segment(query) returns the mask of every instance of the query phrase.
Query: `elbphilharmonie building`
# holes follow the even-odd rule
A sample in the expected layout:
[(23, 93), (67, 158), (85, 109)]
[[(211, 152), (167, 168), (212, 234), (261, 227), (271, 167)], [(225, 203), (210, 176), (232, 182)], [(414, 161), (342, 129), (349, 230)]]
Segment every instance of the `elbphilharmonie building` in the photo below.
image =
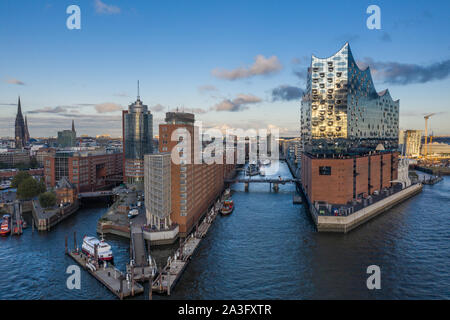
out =
[(338, 153), (343, 154), (357, 152), (364, 152), (376, 149), (395, 150), (398, 146), (399, 116), (399, 100), (394, 101), (388, 90), (377, 92), (373, 83), (370, 68), (360, 69), (355, 60), (347, 42), (337, 53), (327, 58), (319, 58), (313, 55), (311, 65), (308, 69), (307, 89), (302, 99), (301, 110), (301, 132), (303, 151), (314, 153)]

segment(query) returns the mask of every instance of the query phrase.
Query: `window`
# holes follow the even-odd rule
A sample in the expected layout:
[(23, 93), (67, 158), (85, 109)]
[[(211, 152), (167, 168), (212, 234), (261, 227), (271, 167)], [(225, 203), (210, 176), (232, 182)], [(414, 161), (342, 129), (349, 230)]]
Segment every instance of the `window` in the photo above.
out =
[(331, 167), (329, 166), (320, 166), (319, 169), (319, 175), (331, 175)]

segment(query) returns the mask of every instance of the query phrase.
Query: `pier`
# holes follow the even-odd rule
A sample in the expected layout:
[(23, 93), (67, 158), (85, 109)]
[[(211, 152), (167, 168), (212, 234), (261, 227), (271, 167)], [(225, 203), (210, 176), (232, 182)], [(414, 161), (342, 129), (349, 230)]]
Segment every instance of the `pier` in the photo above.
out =
[(213, 207), (204, 218), (201, 224), (197, 226), (196, 231), (189, 236), (181, 243), (179, 248), (175, 253), (173, 257), (169, 257), (167, 264), (152, 283), (152, 291), (156, 293), (170, 295), (170, 294), (181, 277), (191, 258), (201, 243), (201, 239), (205, 237), (210, 227), (216, 218), (221, 206), (221, 202), (217, 201)]
[(424, 177), (424, 179), (423, 177), (422, 184), (429, 185), (433, 185), (437, 183), (442, 181), (444, 179), (440, 176), (433, 176), (428, 178)]
[(135, 296), (144, 292), (143, 286), (135, 282), (128, 274), (124, 275), (120, 270), (109, 264), (100, 265), (98, 261), (97, 257), (89, 257), (82, 252), (77, 246), (76, 233), (74, 233), (74, 249), (70, 250), (69, 251), (67, 235), (65, 241), (65, 253), (82, 267), (90, 274), (107, 288), (121, 300), (125, 298)]
[(350, 213), (342, 216), (326, 215), (321, 214), (320, 208), (318, 208), (313, 205), (309, 205), (309, 211), (314, 222), (319, 232), (333, 232), (346, 233), (386, 211), (421, 192), (423, 186), (421, 183), (417, 183), (390, 195), (378, 201), (372, 203), (356, 211), (350, 210)]
[(11, 218), (11, 235), (21, 235), (23, 232), (22, 228), (23, 228), (22, 208), (21, 204), (17, 199), (14, 203)]
[(131, 260), (129, 264), (127, 264), (127, 273), (129, 273), (135, 281), (144, 281), (149, 279), (155, 275), (154, 268), (156, 268), (156, 263), (150, 259), (150, 257), (147, 252), (142, 227), (140, 224), (136, 225), (131, 224), (130, 229), (130, 258)]

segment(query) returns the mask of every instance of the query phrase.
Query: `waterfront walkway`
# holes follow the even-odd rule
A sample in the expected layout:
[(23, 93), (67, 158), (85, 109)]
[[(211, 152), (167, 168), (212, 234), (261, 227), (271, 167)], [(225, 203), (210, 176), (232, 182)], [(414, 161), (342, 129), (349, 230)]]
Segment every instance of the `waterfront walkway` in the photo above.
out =
[(200, 245), (201, 241), (206, 235), (210, 227), (215, 220), (221, 207), (221, 201), (217, 201), (198, 227), (197, 227), (195, 232), (188, 236), (175, 253), (173, 257), (169, 257), (167, 264), (160, 273), (158, 277), (152, 282), (152, 291), (157, 293), (170, 295), (171, 292), (183, 273), (189, 262), (192, 256)]

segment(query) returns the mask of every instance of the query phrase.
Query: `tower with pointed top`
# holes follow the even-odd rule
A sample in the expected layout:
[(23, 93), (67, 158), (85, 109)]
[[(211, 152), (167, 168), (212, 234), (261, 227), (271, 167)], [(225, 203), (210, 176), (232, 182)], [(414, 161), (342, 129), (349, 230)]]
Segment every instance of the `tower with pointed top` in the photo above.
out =
[(18, 108), (15, 123), (15, 148), (17, 149), (21, 149), (25, 147), (27, 142), (26, 135), (25, 124), (24, 119), (22, 114), (20, 97), (19, 95), (18, 102)]
[(76, 132), (75, 129), (74, 120), (72, 120), (72, 132), (76, 133), (74, 132)]
[(137, 100), (133, 103), (129, 105), (128, 110), (123, 110), (122, 115), (123, 137), (124, 171), (124, 182), (130, 185), (134, 185), (139, 189), (143, 189), (144, 171), (144, 155), (153, 153), (153, 116), (149, 110), (147, 105), (144, 105), (140, 98), (139, 86), (139, 82), (138, 80), (137, 93)]
[(25, 139), (26, 143), (29, 143), (30, 139), (30, 133), (29, 135), (28, 125), (27, 116), (25, 116)]

